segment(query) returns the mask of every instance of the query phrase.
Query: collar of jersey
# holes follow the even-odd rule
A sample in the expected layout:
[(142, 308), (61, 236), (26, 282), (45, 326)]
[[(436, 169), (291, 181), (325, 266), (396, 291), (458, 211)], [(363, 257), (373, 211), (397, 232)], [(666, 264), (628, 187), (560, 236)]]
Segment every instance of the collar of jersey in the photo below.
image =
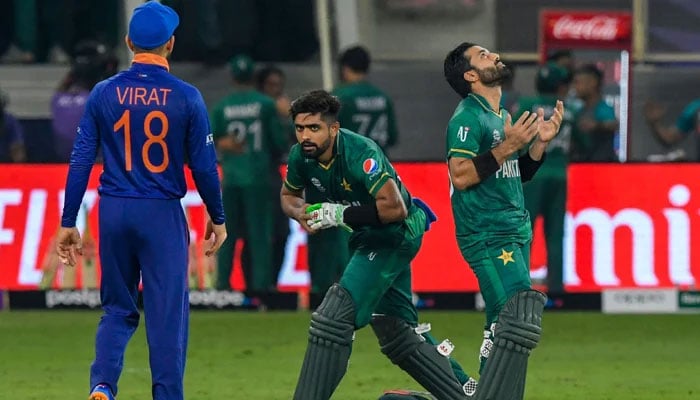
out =
[(501, 111), (497, 112), (490, 107), (487, 100), (483, 97), (477, 94), (473, 93), (469, 93), (468, 96), (471, 96), (486, 112), (490, 112), (502, 118)]
[(161, 67), (169, 71), (169, 64), (166, 58), (155, 54), (149, 53), (139, 53), (134, 55), (132, 62), (132, 64), (142, 64), (153, 65)]

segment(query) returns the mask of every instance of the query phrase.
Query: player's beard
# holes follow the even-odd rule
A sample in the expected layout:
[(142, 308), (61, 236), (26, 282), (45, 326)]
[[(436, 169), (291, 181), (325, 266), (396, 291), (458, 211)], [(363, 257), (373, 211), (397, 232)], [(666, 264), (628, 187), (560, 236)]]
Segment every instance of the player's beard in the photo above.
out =
[(502, 68), (495, 64), (494, 67), (491, 67), (483, 69), (475, 69), (478, 75), (481, 82), (484, 86), (492, 87), (500, 85), (504, 81), (511, 76), (511, 72), (509, 68), (502, 63)]
[[(302, 153), (305, 158), (316, 159), (321, 155), (329, 148), (331, 143), (331, 139), (330, 134), (327, 139), (323, 143), (319, 145), (313, 142), (309, 141), (305, 141), (300, 143), (302, 147)], [(306, 145), (311, 145), (314, 147), (303, 147)]]

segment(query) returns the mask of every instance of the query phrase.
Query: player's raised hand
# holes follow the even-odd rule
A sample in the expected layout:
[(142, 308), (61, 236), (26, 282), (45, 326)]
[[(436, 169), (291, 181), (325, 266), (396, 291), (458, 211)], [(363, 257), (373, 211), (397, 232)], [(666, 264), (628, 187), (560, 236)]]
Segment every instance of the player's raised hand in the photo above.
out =
[(212, 256), (216, 253), (227, 238), (227, 233), (225, 224), (214, 224), (210, 218), (207, 223), (206, 227), (205, 238), (208, 242), (213, 234), (214, 239), (211, 243), (210, 247), (205, 251), (205, 256)]
[(56, 240), (59, 259), (64, 265), (74, 267), (77, 263), (77, 255), (82, 255), (82, 243), (79, 231), (76, 227), (69, 228), (61, 227), (57, 234)]
[(506, 138), (504, 142), (511, 146), (514, 151), (519, 150), (529, 144), (533, 138), (537, 135), (538, 123), (539, 114), (525, 111), (514, 124), (509, 113), (507, 116), (504, 127), (504, 131)]
[(558, 133), (561, 126), (564, 114), (564, 106), (562, 100), (557, 100), (556, 105), (551, 116), (548, 120), (544, 120), (544, 110), (540, 107), (537, 112), (539, 129), (538, 136), (539, 140), (546, 143), (552, 140)]

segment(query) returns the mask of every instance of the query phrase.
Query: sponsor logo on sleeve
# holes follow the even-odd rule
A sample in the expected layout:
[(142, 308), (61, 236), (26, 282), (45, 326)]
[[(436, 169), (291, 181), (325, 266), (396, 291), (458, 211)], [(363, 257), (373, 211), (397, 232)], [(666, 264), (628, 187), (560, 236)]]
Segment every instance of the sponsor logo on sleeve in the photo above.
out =
[(367, 175), (372, 174), (378, 171), (379, 167), (378, 163), (375, 159), (371, 158), (367, 158), (363, 163), (363, 170)]

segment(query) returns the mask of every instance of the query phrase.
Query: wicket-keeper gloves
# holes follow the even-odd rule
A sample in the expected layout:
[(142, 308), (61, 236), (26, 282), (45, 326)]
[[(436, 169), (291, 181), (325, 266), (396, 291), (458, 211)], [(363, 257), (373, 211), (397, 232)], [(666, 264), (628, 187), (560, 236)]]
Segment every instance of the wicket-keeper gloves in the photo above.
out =
[(309, 227), (315, 230), (320, 229), (325, 229), (335, 227), (340, 227), (348, 231), (353, 231), (350, 227), (344, 223), (344, 210), (350, 206), (340, 204), (328, 203), (316, 203), (306, 208), (306, 213), (311, 215), (311, 219), (308, 220)]

